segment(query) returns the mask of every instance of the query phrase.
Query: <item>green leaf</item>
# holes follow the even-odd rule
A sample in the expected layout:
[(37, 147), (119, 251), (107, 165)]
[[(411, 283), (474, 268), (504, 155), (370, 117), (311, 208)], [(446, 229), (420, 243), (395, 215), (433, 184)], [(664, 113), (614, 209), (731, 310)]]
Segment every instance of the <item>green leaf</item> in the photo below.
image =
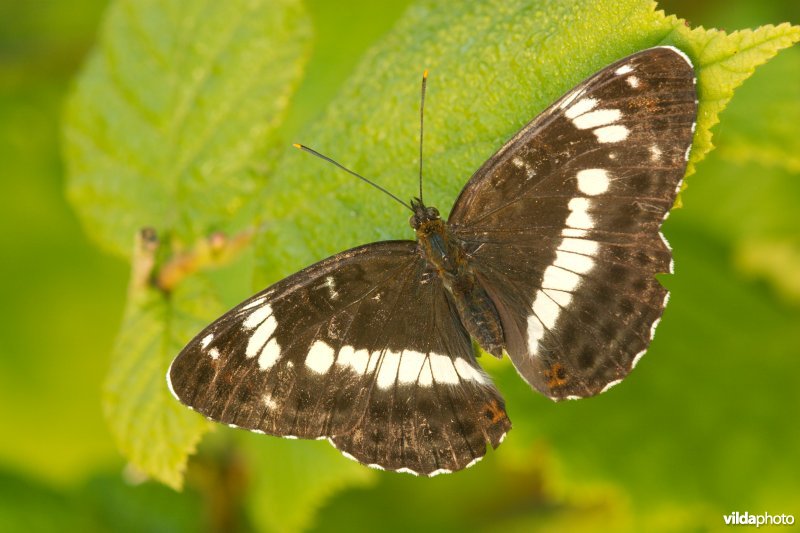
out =
[(772, 61), (737, 92), (736, 100), (724, 114), (726, 127), (720, 130), (716, 143), (720, 158), (741, 165), (755, 163), (768, 168), (778, 168), (797, 175), (800, 171), (800, 136), (797, 132), (800, 124), (800, 49), (794, 48), (786, 51)]
[(173, 293), (166, 294), (148, 284), (155, 254), (154, 243), (144, 241), (134, 255), (134, 267), (123, 324), (112, 355), (111, 366), (104, 388), (103, 405), (105, 417), (120, 450), (136, 469), (176, 489), (181, 488), (188, 455), (194, 453), (197, 444), (210, 425), (203, 417), (185, 408), (170, 395), (165, 376), (170, 363), (187, 341), (205, 325), (208, 313), (219, 314), (224, 310), (201, 275), (196, 275), (179, 284)]
[(737, 92), (737, 96), (723, 115), (726, 121), (717, 138), (718, 149), (703, 166), (703, 179), (693, 182), (691, 193), (686, 196), (687, 205), (706, 204), (703, 210), (689, 209), (683, 215), (730, 245), (739, 267), (750, 275), (765, 278), (789, 302), (800, 303), (800, 241), (797, 230), (800, 225), (800, 212), (797, 208), (797, 199), (800, 195), (800, 158), (800, 134), (798, 130), (800, 121), (800, 49), (788, 50), (762, 69)]
[(722, 30), (690, 29), (683, 24), (676, 25), (676, 32), (669, 37), (693, 58), (698, 74), (698, 89), (700, 104), (698, 112), (698, 123), (687, 175), (693, 174), (695, 166), (713, 147), (711, 140), (711, 128), (719, 122), (719, 113), (725, 108), (732, 97), (734, 90), (753, 74), (755, 68), (776, 55), (778, 51), (800, 41), (800, 27), (785, 23), (778, 26), (766, 25), (753, 30), (742, 30), (728, 34)]
[(190, 243), (211, 229), (231, 229), (231, 219), (240, 212), (259, 184), (251, 167), (278, 125), (301, 74), (308, 51), (310, 26), (299, 0), (237, 0), (229, 2), (184, 2), (180, 0), (120, 0), (113, 2), (101, 31), (100, 42), (88, 61), (67, 104), (64, 125), (64, 153), (67, 165), (69, 197), (89, 234), (106, 249), (127, 256), (133, 234), (143, 226), (157, 227), (162, 234), (171, 230), (179, 241)]
[[(761, 63), (800, 37), (800, 29), (785, 25), (733, 33), (687, 29), (683, 20), (655, 11), (653, 3), (644, 0), (567, 2), (554, 0), (488, 0), (455, 5), (421, 1), (412, 7), (387, 37), (367, 55), (323, 117), (305, 131), (300, 140), (376, 181), (403, 198), (416, 194), (419, 77), (424, 68), (431, 69), (426, 103), (425, 200), (446, 212), (471, 173), (524, 124), (579, 81), (618, 58), (647, 47), (672, 43), (686, 50), (696, 61), (699, 78), (700, 115), (690, 169), (711, 149), (711, 128), (736, 87)], [(284, 155), (269, 186), (271, 210), (265, 215), (271, 223), (258, 245), (261, 281), (272, 281), (322, 257), (361, 243), (383, 239), (413, 237), (404, 221), (407, 215), (399, 205), (331, 166), (299, 152)]]

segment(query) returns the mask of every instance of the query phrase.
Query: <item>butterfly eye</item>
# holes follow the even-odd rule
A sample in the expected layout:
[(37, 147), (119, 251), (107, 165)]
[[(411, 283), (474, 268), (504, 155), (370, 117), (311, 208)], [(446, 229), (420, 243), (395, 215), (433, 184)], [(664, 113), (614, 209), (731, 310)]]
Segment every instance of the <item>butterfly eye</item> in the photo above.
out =
[(419, 226), (419, 220), (417, 216), (418, 215), (412, 215), (409, 219), (409, 223), (412, 228), (416, 230)]
[(437, 208), (433, 207), (430, 207), (426, 209), (426, 214), (429, 218), (436, 219), (440, 217), (440, 214)]

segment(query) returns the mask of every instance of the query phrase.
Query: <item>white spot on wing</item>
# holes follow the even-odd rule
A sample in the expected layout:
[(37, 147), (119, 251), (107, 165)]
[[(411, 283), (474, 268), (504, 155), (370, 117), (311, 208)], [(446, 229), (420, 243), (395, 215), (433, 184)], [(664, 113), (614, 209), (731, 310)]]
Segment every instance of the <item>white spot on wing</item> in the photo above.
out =
[(661, 149), (656, 145), (654, 144), (649, 147), (649, 152), (650, 150), (651, 158), (650, 156), (651, 161), (656, 162), (660, 160), (662, 153)]
[(582, 229), (564, 228), (561, 233), (561, 236), (566, 237), (586, 237), (588, 232)]
[(421, 369), (426, 358), (425, 354), (411, 350), (404, 350), (401, 355), (398, 371), (398, 381), (402, 384), (408, 384), (416, 382), (420, 376)]
[(542, 289), (542, 292), (562, 308), (566, 307), (571, 302), (572, 298), (572, 294), (569, 292), (561, 291), (553, 289)]
[(384, 352), (380, 365), (376, 381), (377, 385), (380, 389), (386, 389), (394, 385), (397, 375), (400, 362), (400, 353), (388, 350)]
[(166, 374), (166, 381), (170, 392), (175, 399), (180, 401), (180, 399), (176, 393), (173, 386), (170, 373), (171, 373), (171, 365)]
[(369, 360), (367, 365), (366, 374), (373, 374), (377, 365), (381, 355), (381, 351), (375, 351), (370, 354)]
[(665, 246), (671, 253), (672, 249), (668, 242), (663, 234), (659, 230), (659, 236), (662, 242)]
[(564, 114), (568, 119), (573, 119), (589, 111), (594, 108), (597, 104), (597, 100), (590, 98), (583, 98), (575, 103), (565, 110)]
[(218, 349), (216, 348), (211, 348), (208, 352), (208, 354), (211, 358), (215, 360), (219, 358), (220, 357), (220, 353)]
[(203, 349), (207, 348), (209, 344), (210, 344), (214, 337), (214, 333), (210, 333), (204, 337), (201, 341), (201, 346)]
[[(533, 357), (537, 354), (539, 343), (547, 331), (554, 328), (562, 308), (567, 306), (572, 300), (572, 293), (580, 284), (582, 280), (580, 274), (588, 273), (596, 264), (592, 257), (600, 247), (596, 241), (576, 238), (585, 236), (587, 232), (581, 229), (564, 229), (561, 234), (566, 237), (558, 244), (555, 261), (545, 269), (542, 280), (542, 288), (534, 293), (531, 307), (532, 313), (527, 320), (528, 354)], [(574, 198), (569, 202), (570, 214), (567, 221), (568, 225), (583, 225), (591, 228), (593, 222), (587, 212), (590, 202), (585, 198)]]
[(601, 393), (603, 393), (622, 382), (622, 379), (618, 379), (610, 382), (606, 384), (600, 392)]
[(559, 250), (587, 255), (595, 255), (599, 248), (599, 243), (596, 241), (586, 239), (572, 238), (564, 238), (561, 242), (558, 248)]
[(364, 374), (369, 360), (369, 353), (366, 349), (354, 350), (353, 346), (346, 345), (341, 348), (336, 361), (337, 365), (348, 367), (354, 372), (359, 375)]
[(317, 374), (323, 374), (327, 372), (333, 364), (334, 360), (334, 349), (328, 345), (323, 341), (318, 340), (312, 344), (306, 357), (305, 366)]
[(256, 299), (252, 301), (246, 305), (241, 308), (242, 311), (250, 309), (254, 307), (260, 306), (266, 299), (266, 298), (267, 297), (263, 296), (261, 297)]
[(406, 467), (403, 467), (396, 470), (395, 471), (399, 473), (405, 473), (417, 476), (419, 475), (419, 473), (410, 469)]
[(546, 329), (551, 329), (554, 327), (561, 309), (555, 302), (540, 291), (537, 291), (537, 295), (533, 303), (533, 312), (535, 315)]
[(275, 409), (276, 406), (277, 408), (277, 404), (270, 394), (265, 394), (262, 396), (262, 400), (266, 408), (270, 410)]
[(587, 273), (593, 268), (594, 262), (591, 258), (584, 255), (558, 250), (556, 252), (556, 258), (553, 265), (576, 273)]
[(475, 458), (466, 465), (464, 469), (469, 468), (473, 466), (479, 462), (483, 459), (483, 456), (481, 456)]
[(433, 477), (442, 474), (447, 474), (452, 473), (452, 471), (448, 469), (440, 468), (428, 474), (428, 477)]
[(610, 125), (592, 130), (600, 143), (613, 143), (623, 141), (628, 137), (629, 131), (625, 126), (619, 125)]
[(424, 362), (417, 383), (421, 386), (426, 387), (430, 387), (433, 382), (433, 378), (431, 369), (430, 356)]
[(345, 451), (340, 449), (331, 437), (326, 437), (326, 439), (332, 447), (333, 446), (338, 451), (346, 458), (354, 461), (361, 462), (351, 454)]
[[(277, 321), (271, 314), (265, 317), (252, 334), (249, 339), (245, 352), (246, 357), (251, 358), (260, 352), (262, 348), (274, 332), (277, 326)], [(261, 312), (264, 309), (271, 312), (270, 306), (266, 306), (253, 313)]]
[(593, 221), (591, 217), (588, 213), (588, 210), (591, 204), (587, 198), (579, 197), (571, 199), (568, 205), (570, 213), (566, 221), (566, 225), (573, 228), (584, 229), (591, 229), (593, 226)]
[(577, 274), (563, 269), (556, 266), (550, 265), (545, 271), (542, 282), (542, 287), (547, 288), (570, 292), (577, 288), (581, 281), (581, 277)]
[(517, 156), (512, 159), (512, 164), (516, 167), (520, 169), (525, 169), (526, 177), (531, 178), (536, 174), (533, 168), (528, 162)]
[(603, 169), (596, 168), (579, 170), (576, 176), (578, 184), (578, 188), (581, 193), (592, 196), (604, 193), (608, 190), (610, 183), (607, 171)]
[(635, 368), (641, 359), (645, 354), (646, 353), (646, 349), (645, 349), (636, 354), (633, 359), (631, 369)]
[(336, 291), (334, 278), (331, 276), (327, 276), (325, 281), (325, 285), (329, 291), (329, 296), (332, 300), (336, 300), (340, 294)]
[(558, 106), (561, 110), (569, 107), (576, 99), (584, 94), (584, 90), (576, 90), (566, 96)]
[(626, 79), (627, 84), (632, 88), (636, 88), (638, 87), (640, 82), (639, 81), (638, 77), (634, 76), (631, 76)]
[(615, 70), (615, 74), (619, 76), (619, 75), (623, 75), (629, 73), (633, 71), (633, 69), (629, 64), (628, 66), (627, 64), (620, 67)]
[(271, 306), (267, 305), (259, 308), (252, 312), (243, 323), (243, 327), (250, 329), (254, 328), (263, 322), (266, 318), (272, 314)]
[(262, 349), (259, 355), (258, 362), (259, 367), (262, 371), (267, 370), (275, 364), (280, 357), (281, 351), (276, 339), (272, 338)]
[(455, 361), (454, 367), (461, 378), (470, 381), (486, 384), (487, 378), (475, 367), (469, 364), (469, 362), (462, 358), (457, 358)]
[(656, 329), (660, 322), (661, 318), (660, 317), (656, 319), (655, 320), (651, 326), (650, 331), (650, 339), (652, 340), (654, 337)]
[(438, 383), (455, 384), (459, 384), (459, 378), (451, 360), (448, 356), (439, 354), (431, 353), (429, 359), (431, 370), (434, 380)]
[(573, 119), (573, 124), (580, 129), (586, 129), (595, 128), (608, 125), (613, 123), (620, 119), (622, 115), (619, 109), (602, 109), (583, 114)]
[(544, 337), (545, 331), (544, 327), (539, 319), (534, 315), (529, 315), (527, 323), (528, 347), (528, 353), (531, 355), (535, 355), (538, 350), (538, 342)]

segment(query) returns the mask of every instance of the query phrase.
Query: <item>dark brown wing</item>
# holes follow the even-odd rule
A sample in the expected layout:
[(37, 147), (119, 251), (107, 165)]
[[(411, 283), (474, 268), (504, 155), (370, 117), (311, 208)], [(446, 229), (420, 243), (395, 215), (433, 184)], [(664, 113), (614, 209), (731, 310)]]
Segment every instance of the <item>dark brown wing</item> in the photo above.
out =
[(300, 271), (247, 300), (207, 327), (178, 355), (167, 374), (171, 389), (179, 400), (213, 420), (259, 432), (289, 437), (327, 438), (346, 455), (371, 466), (428, 475), (465, 468), (485, 454), (487, 443), (497, 447), (510, 425), (498, 392), (474, 360), (468, 335), (451, 312), (439, 278), (429, 275), (412, 241), (379, 242), (347, 251)]
[(684, 174), (695, 127), (697, 107), (694, 70), (687, 56), (673, 47), (657, 47), (634, 54), (605, 68), (573, 89), (519, 132), (475, 173), (457, 200), (449, 221), (452, 231), (465, 242), (474, 265), (500, 313), (510, 357), (521, 375), (535, 388), (554, 399), (595, 395), (626, 376), (647, 348), (668, 296), (654, 274), (671, 271), (671, 252), (659, 230), (676, 197)]

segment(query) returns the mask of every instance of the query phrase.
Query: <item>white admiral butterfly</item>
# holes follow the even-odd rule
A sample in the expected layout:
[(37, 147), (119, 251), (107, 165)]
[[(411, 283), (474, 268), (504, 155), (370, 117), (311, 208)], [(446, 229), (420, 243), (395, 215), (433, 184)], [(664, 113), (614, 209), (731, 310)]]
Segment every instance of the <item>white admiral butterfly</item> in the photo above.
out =
[(507, 353), (521, 376), (534, 388), (554, 400), (588, 397), (604, 391), (627, 376), (648, 347), (669, 295), (654, 275), (672, 271), (671, 251), (659, 230), (680, 189), (694, 132), (697, 107), (694, 68), (684, 52), (663, 45), (636, 53), (608, 66), (574, 88), (525, 126), (472, 176), (457, 199), (447, 222), (417, 197), (409, 205), (417, 240), (377, 242), (342, 252), (286, 278), (235, 307), (198, 334), (177, 357), (166, 375), (175, 398), (211, 419), (257, 432), (294, 438), (326, 438), (346, 456), (373, 467), (430, 476), (466, 468), (485, 456), (487, 443), (497, 448), (511, 426), (500, 394), (476, 362), (470, 339), (497, 358)]

